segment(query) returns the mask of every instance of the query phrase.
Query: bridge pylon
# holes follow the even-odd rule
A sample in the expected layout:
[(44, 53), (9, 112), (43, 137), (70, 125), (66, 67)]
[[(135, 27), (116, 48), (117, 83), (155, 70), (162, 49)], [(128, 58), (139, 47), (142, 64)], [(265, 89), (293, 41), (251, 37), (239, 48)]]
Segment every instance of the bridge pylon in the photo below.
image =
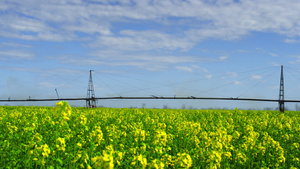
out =
[(92, 71), (94, 70), (90, 70), (90, 74), (88, 86), (87, 92), (86, 107), (88, 108), (92, 108), (96, 107), (95, 93), (93, 84), (92, 75)]
[(279, 95), (279, 102), (278, 100), (279, 104), (279, 110), (282, 112), (284, 112), (284, 85), (283, 70), (283, 65), (281, 65), (281, 73), (280, 80)]

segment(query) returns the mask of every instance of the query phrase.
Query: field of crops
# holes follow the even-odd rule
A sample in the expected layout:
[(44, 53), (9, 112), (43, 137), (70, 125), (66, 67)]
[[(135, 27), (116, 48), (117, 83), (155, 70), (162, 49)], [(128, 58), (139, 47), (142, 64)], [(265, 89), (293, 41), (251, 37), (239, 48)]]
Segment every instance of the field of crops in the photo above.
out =
[(193, 110), (137, 109), (97, 108), (95, 109), (71, 108), (67, 102), (59, 102), (56, 107), (26, 107), (0, 106), (0, 168), (300, 168), (300, 112), (290, 112), (282, 113), (275, 111), (256, 111), (228, 110)]

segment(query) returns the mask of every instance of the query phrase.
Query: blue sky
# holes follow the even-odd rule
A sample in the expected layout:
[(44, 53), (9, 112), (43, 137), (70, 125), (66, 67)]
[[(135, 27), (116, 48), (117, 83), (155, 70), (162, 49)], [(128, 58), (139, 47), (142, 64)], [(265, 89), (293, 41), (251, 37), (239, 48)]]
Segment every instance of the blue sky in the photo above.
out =
[[(2, 0), (0, 4), (0, 73), (1, 77), (0, 86), (0, 99), (20, 99), (35, 98), (56, 98), (55, 88), (61, 97), (86, 97), (89, 74), (89, 70), (93, 70), (95, 92), (97, 97), (115, 96), (171, 96), (236, 97), (278, 99), (279, 88), (280, 65), (284, 65), (285, 70), (285, 99), (300, 99), (300, 71), (299, 67), (300, 59), (300, 1), (296, 0), (157, 0), (74, 0), (70, 1), (60, 0), (45, 1), (33, 0)], [(121, 101), (99, 101), (98, 105), (110, 107), (127, 107), (131, 106), (140, 107), (144, 102), (149, 109), (153, 107), (160, 108), (164, 105), (175, 108), (179, 108), (184, 104), (188, 107), (206, 108), (210, 107), (251, 108), (277, 107), (277, 103), (271, 103), (211, 101), (181, 101), (175, 100)], [(11, 105), (54, 105), (54, 103), (0, 103)], [(71, 105), (83, 106), (85, 102), (72, 102)], [(289, 104), (290, 109), (296, 105)]]

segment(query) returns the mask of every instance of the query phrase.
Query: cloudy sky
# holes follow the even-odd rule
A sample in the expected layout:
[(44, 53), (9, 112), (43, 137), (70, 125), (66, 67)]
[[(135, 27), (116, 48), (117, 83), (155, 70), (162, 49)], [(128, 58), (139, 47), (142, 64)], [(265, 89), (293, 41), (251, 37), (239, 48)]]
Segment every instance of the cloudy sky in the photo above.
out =
[[(300, 0), (294, 0), (67, 0), (53, 0), (49, 1), (31, 0), (1, 0), (0, 5), (0, 73), (1, 77), (0, 86), (0, 99), (49, 98), (57, 98), (55, 88), (61, 97), (86, 97), (89, 74), (89, 70), (94, 70), (93, 75), (96, 97), (117, 96), (175, 96), (234, 97), (260, 98), (277, 99), (279, 90), (280, 65), (284, 65), (285, 75), (285, 98), (290, 99), (300, 99), (300, 67)], [(99, 105), (115, 107), (141, 106), (144, 102), (147, 107), (155, 107), (160, 108), (164, 105), (180, 108), (183, 104), (199, 108), (216, 107), (262, 108), (268, 106), (275, 108), (277, 104), (273, 103), (226, 102), (222, 101), (211, 102), (206, 101), (99, 101)], [(50, 105), (54, 103), (29, 103), (33, 105)], [(84, 102), (74, 102), (73, 105), (84, 105)], [(11, 105), (18, 105), (26, 103), (7, 103)]]

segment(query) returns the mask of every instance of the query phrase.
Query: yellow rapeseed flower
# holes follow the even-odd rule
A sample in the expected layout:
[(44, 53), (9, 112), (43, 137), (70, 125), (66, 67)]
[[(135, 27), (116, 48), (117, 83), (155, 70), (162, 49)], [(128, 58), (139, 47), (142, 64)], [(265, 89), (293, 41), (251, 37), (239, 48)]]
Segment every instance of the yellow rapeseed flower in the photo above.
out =
[(43, 151), (42, 153), (43, 157), (43, 158), (48, 157), (51, 151), (50, 150), (50, 149), (47, 144), (45, 144), (41, 146)]
[(60, 107), (63, 106), (64, 101), (61, 101), (57, 103), (55, 104)]
[(138, 155), (140, 156), (135, 157), (134, 161), (136, 158), (137, 160), (138, 161), (142, 164), (143, 168), (143, 169), (146, 168), (147, 164), (147, 160), (145, 156), (144, 158), (142, 154)]
[(150, 165), (151, 168), (160, 169), (164, 169), (165, 165), (163, 164), (164, 163), (156, 159), (154, 159)]
[(65, 150), (66, 145), (65, 142), (65, 138), (59, 138), (61, 137), (57, 138), (58, 145), (57, 143), (56, 146), (58, 149), (59, 150), (60, 150), (64, 152)]
[(192, 165), (192, 160), (189, 154), (185, 153), (179, 153), (177, 154), (177, 158), (175, 162), (175, 163), (181, 167), (188, 168), (190, 168)]

